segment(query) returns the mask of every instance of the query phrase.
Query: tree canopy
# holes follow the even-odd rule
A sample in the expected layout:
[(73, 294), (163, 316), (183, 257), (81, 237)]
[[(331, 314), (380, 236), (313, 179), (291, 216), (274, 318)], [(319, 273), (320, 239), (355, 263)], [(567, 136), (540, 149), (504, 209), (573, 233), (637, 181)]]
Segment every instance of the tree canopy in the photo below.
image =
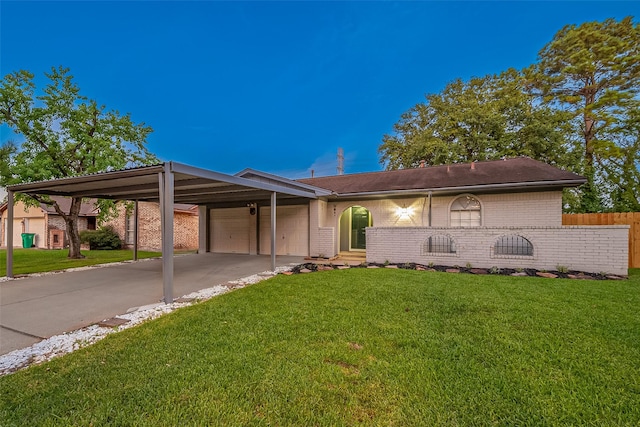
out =
[(606, 209), (630, 210), (639, 208), (638, 135), (640, 76), (640, 26), (629, 17), (619, 22), (612, 19), (563, 27), (539, 53), (537, 62), (521, 71), (510, 69), (500, 74), (473, 78), (466, 82), (458, 79), (448, 84), (441, 93), (427, 95), (425, 101), (409, 109), (394, 126), (393, 133), (385, 135), (379, 148), (380, 161), (388, 169), (416, 167), (422, 159), (431, 165), (474, 161), (525, 155), (587, 176), (588, 183), (572, 195), (567, 195), (566, 204), (573, 211), (596, 211)]
[(448, 84), (441, 93), (426, 95), (426, 103), (418, 104), (402, 115), (401, 120), (394, 125), (394, 134), (383, 136), (383, 143), (379, 148), (382, 162), (390, 169), (416, 167), (422, 159), (429, 165), (489, 160), (521, 155), (525, 155), (564, 167), (571, 163), (572, 144), (563, 138), (569, 131), (565, 113), (535, 102), (535, 98), (523, 89), (525, 81), (521, 73), (511, 69), (500, 74), (473, 78), (466, 82), (458, 79)]
[[(0, 87), (0, 124), (5, 124), (24, 139), (19, 143), (9, 142), (0, 149), (0, 184), (4, 186), (11, 184), (76, 176), (153, 163), (158, 160), (146, 149), (146, 139), (153, 129), (143, 123), (135, 124), (129, 114), (121, 114), (117, 111), (111, 110), (80, 94), (80, 90), (66, 68), (58, 67), (45, 74), (48, 79), (46, 86), (37, 94), (33, 73), (23, 70), (4, 75)], [(63, 212), (56, 202), (45, 196), (36, 196), (32, 199), (17, 195), (27, 203), (45, 203), (52, 206), (65, 219), (70, 246), (69, 257), (81, 257), (77, 220), (82, 198), (73, 198), (69, 212)]]

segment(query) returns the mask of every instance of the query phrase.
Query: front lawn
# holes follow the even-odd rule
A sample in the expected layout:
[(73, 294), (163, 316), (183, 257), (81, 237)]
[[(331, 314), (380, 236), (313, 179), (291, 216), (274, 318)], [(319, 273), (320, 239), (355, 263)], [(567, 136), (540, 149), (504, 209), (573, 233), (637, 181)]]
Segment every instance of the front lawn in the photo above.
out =
[[(14, 248), (14, 262), (13, 266), (14, 274), (26, 274), (61, 270), (71, 268), (123, 261), (132, 260), (134, 253), (130, 250), (94, 250), (80, 251), (87, 258), (81, 259), (68, 259), (68, 250), (23, 249)], [(6, 276), (6, 248), (0, 251), (0, 276)], [(156, 252), (138, 251), (138, 259), (157, 257), (161, 256), (161, 252)]]
[(388, 269), (350, 269), (277, 277), (181, 310), (111, 336), (96, 344), (50, 362), (0, 378), (0, 426), (47, 425), (229, 425), (327, 426), (342, 425), (619, 425), (637, 426), (640, 420), (640, 274), (635, 270), (627, 281), (589, 281), (452, 274)]

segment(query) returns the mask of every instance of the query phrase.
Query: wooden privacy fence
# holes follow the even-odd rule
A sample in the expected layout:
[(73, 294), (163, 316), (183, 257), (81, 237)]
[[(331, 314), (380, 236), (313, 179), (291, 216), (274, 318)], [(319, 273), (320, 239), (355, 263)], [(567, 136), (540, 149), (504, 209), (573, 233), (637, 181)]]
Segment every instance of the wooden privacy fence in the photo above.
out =
[(562, 214), (562, 225), (630, 225), (629, 236), (629, 268), (640, 268), (640, 212), (633, 212), (631, 213), (603, 213), (581, 214)]

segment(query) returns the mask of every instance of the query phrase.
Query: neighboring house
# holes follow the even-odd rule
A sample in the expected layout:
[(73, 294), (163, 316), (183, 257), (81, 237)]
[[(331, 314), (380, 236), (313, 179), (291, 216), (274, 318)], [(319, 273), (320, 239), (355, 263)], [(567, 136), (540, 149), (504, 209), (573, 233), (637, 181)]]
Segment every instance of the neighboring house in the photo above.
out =
[[(53, 207), (43, 204), (27, 207), (21, 202), (15, 202), (14, 207), (13, 238), (14, 246), (22, 246), (21, 233), (34, 233), (34, 246), (38, 248), (53, 249), (60, 249), (67, 246), (66, 224), (63, 218), (57, 213)], [(98, 212), (95, 205), (95, 200), (82, 203), (78, 221), (79, 230), (96, 229), (96, 218)], [(2, 246), (6, 246), (7, 238), (6, 234), (7, 206), (6, 202), (0, 205), (0, 211), (2, 219)], [(52, 200), (56, 200), (63, 211), (68, 211), (70, 207), (70, 198), (51, 196)]]
[[(22, 233), (34, 233), (34, 247), (49, 249), (60, 249), (68, 246), (66, 231), (66, 225), (62, 217), (56, 213), (54, 208), (44, 204), (34, 207), (27, 207), (21, 202), (15, 202), (14, 207), (14, 246), (22, 247)], [(198, 249), (198, 213), (197, 206), (193, 205), (176, 204), (174, 211), (174, 240), (176, 249)], [(140, 202), (138, 213), (139, 218), (138, 243), (141, 250), (157, 250), (161, 249), (160, 236), (160, 217), (158, 203)], [(123, 241), (126, 247), (133, 247), (133, 227), (134, 223), (132, 212), (127, 213), (124, 204), (120, 204), (117, 216), (103, 225), (111, 224)], [(79, 219), (79, 230), (95, 230), (98, 211), (93, 201), (82, 203)], [(6, 221), (7, 215), (6, 202), (0, 206), (0, 212), (2, 216), (2, 245), (6, 247)], [(64, 211), (68, 211), (70, 203), (70, 198), (52, 196), (59, 204)]]
[[(175, 203), (174, 208), (174, 249), (193, 250), (198, 249), (198, 209), (196, 205)], [(160, 211), (158, 203), (148, 202), (138, 202), (138, 249), (156, 251), (161, 249)], [(118, 207), (118, 213), (116, 217), (106, 222), (105, 225), (111, 225), (118, 234), (127, 248), (132, 248), (134, 243), (134, 212), (131, 207), (128, 211), (125, 203), (120, 203)]]
[[(341, 253), (360, 253), (370, 262), (410, 262), (483, 267), (555, 269), (559, 266), (577, 270), (626, 274), (628, 226), (595, 227), (562, 227), (562, 193), (564, 188), (579, 186), (587, 181), (583, 177), (525, 157), (511, 159), (400, 170), (302, 179), (295, 181), (248, 169), (236, 176), (284, 185), (294, 184), (329, 190), (331, 194), (314, 200), (304, 199), (276, 205), (276, 254), (281, 255), (332, 257)], [(209, 204), (201, 226), (209, 237), (208, 251), (255, 254), (270, 254), (270, 208), (266, 201), (234, 204)]]

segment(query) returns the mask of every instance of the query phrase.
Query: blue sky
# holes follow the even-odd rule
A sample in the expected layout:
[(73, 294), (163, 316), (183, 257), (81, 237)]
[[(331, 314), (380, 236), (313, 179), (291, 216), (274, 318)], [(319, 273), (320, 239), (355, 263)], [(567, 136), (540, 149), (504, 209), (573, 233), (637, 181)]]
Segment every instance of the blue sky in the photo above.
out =
[[(134, 121), (148, 124), (155, 130), (148, 140), (150, 150), (163, 160), (172, 160), (231, 174), (248, 167), (293, 178), (308, 177), (312, 168), (317, 176), (335, 174), (337, 148), (345, 149), (345, 173), (382, 170), (377, 150), (385, 133), (390, 133), (401, 114), (454, 79), (498, 73), (510, 67), (522, 68), (536, 61), (537, 52), (565, 25), (632, 15), (640, 20), (640, 2), (555, 1), (331, 2), (290, 1), (226, 2), (202, 1), (178, 2), (0, 1), (0, 70), (2, 75), (24, 68), (36, 74), (38, 83), (45, 83), (44, 73), (54, 66), (68, 66), (83, 94), (114, 110), (130, 113)], [(0, 129), (0, 141), (18, 140), (4, 127)]]

